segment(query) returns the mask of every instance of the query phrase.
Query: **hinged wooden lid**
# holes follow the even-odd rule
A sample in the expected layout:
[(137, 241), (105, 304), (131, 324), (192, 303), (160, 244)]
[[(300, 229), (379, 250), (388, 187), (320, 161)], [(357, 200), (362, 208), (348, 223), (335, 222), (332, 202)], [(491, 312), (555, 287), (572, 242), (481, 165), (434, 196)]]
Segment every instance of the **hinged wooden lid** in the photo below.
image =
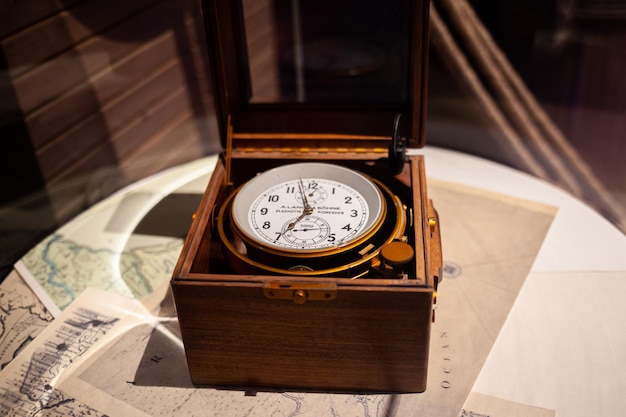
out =
[(313, 141), (323, 147), (345, 146), (346, 138), (362, 138), (364, 146), (385, 150), (390, 139), (394, 120), (397, 114), (402, 114), (400, 132), (410, 147), (422, 147), (425, 141), (426, 87), (429, 0), (310, 0), (205, 0), (204, 9), (218, 118), (222, 143), (226, 147), (228, 117), (232, 119), (232, 145), (259, 143), (259, 148), (284, 147), (285, 140)]

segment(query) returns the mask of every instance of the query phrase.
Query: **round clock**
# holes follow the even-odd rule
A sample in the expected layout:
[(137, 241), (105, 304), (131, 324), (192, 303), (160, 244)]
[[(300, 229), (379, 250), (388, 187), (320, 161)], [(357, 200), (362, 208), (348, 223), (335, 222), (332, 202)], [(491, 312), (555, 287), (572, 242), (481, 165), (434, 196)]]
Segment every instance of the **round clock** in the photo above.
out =
[[(220, 211), (218, 222), (218, 229), (221, 239), (225, 244), (226, 254), (235, 266), (244, 264), (245, 270), (249, 270), (300, 275), (325, 275), (343, 272), (354, 275), (365, 269), (378, 252), (381, 245), (402, 235), (406, 221), (403, 213), (404, 207), (388, 189), (373, 179), (359, 172), (342, 166), (325, 163), (296, 163), (278, 167), (257, 175), (240, 187), (229, 197)], [(231, 225), (230, 229), (224, 228), (227, 223)]]

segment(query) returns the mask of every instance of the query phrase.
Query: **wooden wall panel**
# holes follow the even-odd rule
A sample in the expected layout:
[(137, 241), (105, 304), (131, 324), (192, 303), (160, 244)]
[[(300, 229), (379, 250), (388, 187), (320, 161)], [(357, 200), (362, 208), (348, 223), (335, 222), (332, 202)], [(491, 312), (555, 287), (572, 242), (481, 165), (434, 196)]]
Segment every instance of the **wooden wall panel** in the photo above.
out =
[[(169, 129), (163, 129), (149, 141), (143, 142), (140, 148), (136, 149), (135, 155), (126, 159), (121, 161), (121, 166), (125, 173), (128, 177), (138, 179), (142, 177), (139, 169), (144, 164), (154, 167), (160, 170), (188, 161), (190, 157), (202, 151), (202, 145), (200, 140), (199, 142), (197, 123), (199, 122), (196, 118), (184, 116), (172, 121), (169, 125)], [(176, 143), (176, 146), (172, 147), (171, 143)]]
[[(99, 68), (94, 68), (91, 75), (86, 82), (79, 83), (50, 102), (34, 111), (26, 117), (35, 146), (41, 146), (88, 115), (98, 111), (107, 100), (114, 99), (117, 94), (121, 94), (130, 85), (141, 80), (165, 62), (170, 61), (181, 61), (175, 56), (178, 52), (174, 33), (167, 31), (157, 37), (126, 51), (122, 58)], [(93, 55), (81, 54), (81, 60), (77, 65), (91, 60), (95, 56), (106, 53), (102, 51)], [(26, 89), (37, 84), (38, 79), (29, 79), (23, 83)], [(175, 26), (173, 30), (183, 30), (184, 26)]]
[[(49, 61), (41, 64), (22, 76), (15, 78), (14, 85), (19, 97), (22, 110), (28, 114), (32, 112), (44, 104), (50, 102), (75, 87), (86, 83), (93, 74), (96, 83), (100, 77), (100, 72), (129, 65), (128, 61), (133, 57), (145, 54), (145, 58), (153, 64), (155, 59), (169, 59), (177, 56), (175, 31), (182, 28), (178, 25), (174, 25), (157, 34), (152, 38), (139, 43), (133, 42), (122, 46), (108, 42), (90, 42), (89, 49), (85, 46), (73, 48)], [(136, 70), (144, 70), (150, 64), (143, 64), (142, 68)], [(164, 48), (154, 54), (153, 49)]]
[(102, 160), (114, 160), (114, 153), (108, 143), (102, 143), (83, 154), (81, 158), (68, 168), (64, 175), (60, 175), (48, 181), (45, 190), (50, 199), (53, 212), (59, 222), (67, 221), (92, 204), (127, 184), (127, 179), (120, 173), (115, 165), (102, 165)]
[[(2, 45), (8, 60), (13, 63), (10, 74), (16, 76), (83, 41), (128, 18), (155, 0), (142, 0), (124, 1), (116, 0), (105, 1), (92, 0), (81, 3), (70, 9), (62, 11), (3, 40)], [(80, 18), (86, 16), (89, 20), (87, 25)]]
[[(151, 107), (160, 101), (178, 90), (172, 90), (172, 86), (183, 86), (185, 82), (184, 70), (181, 66), (180, 62), (176, 60), (171, 60), (156, 68), (149, 76), (144, 79), (138, 80), (132, 87), (109, 102), (102, 108), (101, 113), (108, 129), (114, 137), (118, 131), (135, 119), (143, 119), (150, 111)], [(179, 87), (180, 90), (184, 90), (186, 95), (189, 92), (183, 87)]]
[[(101, 71), (81, 85), (83, 89), (86, 87), (93, 100), (93, 108), (88, 114), (98, 114), (108, 101), (113, 100), (128, 89), (132, 89), (135, 84), (150, 76), (155, 69), (171, 60), (172, 54), (176, 53), (175, 41), (170, 33), (165, 33), (129, 54), (121, 60)], [(62, 140), (61, 136), (54, 136), (47, 130), (45, 125), (37, 125), (41, 129), (38, 135), (33, 135), (33, 141), (36, 147), (41, 147), (55, 140)], [(48, 107), (50, 112), (65, 114), (72, 113), (75, 107), (74, 100), (70, 99), (57, 102)], [(71, 126), (76, 126), (85, 115), (80, 118), (71, 121)], [(62, 108), (60, 104), (67, 106)]]
[(7, 4), (3, 4), (3, 13), (0, 13), (0, 38), (4, 38), (22, 29), (35, 24), (40, 21), (63, 10), (65, 8), (70, 7), (74, 4), (82, 0), (64, 0), (62, 3), (57, 0), (25, 0), (11, 2), (10, 6)]
[[(184, 119), (192, 117), (193, 113), (186, 90), (182, 88), (155, 102), (142, 114), (114, 135), (112, 139), (113, 147), (116, 155), (120, 161), (131, 160), (146, 141), (138, 138), (148, 138), (149, 141), (153, 136), (159, 134), (168, 124), (177, 119)], [(171, 145), (172, 148), (180, 146), (175, 140)]]
[[(217, 131), (214, 120), (200, 4), (199, 0), (115, 0), (104, 2), (98, 0), (66, 1), (28, 0), (31, 7), (11, 6), (8, 15), (14, 15), (16, 21), (0, 29), (0, 45), (8, 63), (8, 71), (41, 173), (46, 183), (46, 189), (61, 220), (98, 199), (98, 191), (86, 199), (84, 191), (102, 178), (100, 172), (110, 172), (113, 188), (149, 175), (174, 164), (202, 156), (216, 149)], [(11, 21), (5, 13), (0, 19), (0, 23)], [(116, 190), (108, 189), (99, 197)]]

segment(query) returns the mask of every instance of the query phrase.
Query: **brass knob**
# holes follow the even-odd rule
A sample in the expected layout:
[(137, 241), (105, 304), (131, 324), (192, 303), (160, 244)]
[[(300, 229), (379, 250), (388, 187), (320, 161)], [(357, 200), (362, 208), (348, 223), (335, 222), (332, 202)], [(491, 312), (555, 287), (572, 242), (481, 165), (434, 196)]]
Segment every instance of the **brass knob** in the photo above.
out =
[(383, 264), (391, 267), (393, 273), (399, 276), (404, 274), (403, 267), (413, 259), (414, 255), (414, 250), (408, 243), (401, 241), (394, 241), (384, 245), (381, 249), (380, 256)]
[(294, 303), (299, 304), (304, 304), (306, 301), (306, 292), (303, 290), (295, 290), (293, 293), (293, 299)]
[(387, 244), (382, 247), (380, 252), (382, 260), (387, 264), (393, 267), (401, 266), (409, 262), (413, 259), (414, 255), (414, 251), (412, 247), (407, 243), (400, 241), (394, 241)]

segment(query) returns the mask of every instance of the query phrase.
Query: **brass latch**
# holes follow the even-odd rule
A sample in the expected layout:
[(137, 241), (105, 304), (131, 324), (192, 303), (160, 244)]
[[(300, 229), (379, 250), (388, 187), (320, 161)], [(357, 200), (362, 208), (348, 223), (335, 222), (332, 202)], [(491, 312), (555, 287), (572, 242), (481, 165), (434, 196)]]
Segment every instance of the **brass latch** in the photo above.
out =
[(297, 304), (303, 304), (307, 301), (330, 301), (335, 299), (337, 295), (337, 287), (335, 283), (289, 283), (265, 282), (263, 289), (264, 294), (268, 299), (287, 300), (292, 300)]

